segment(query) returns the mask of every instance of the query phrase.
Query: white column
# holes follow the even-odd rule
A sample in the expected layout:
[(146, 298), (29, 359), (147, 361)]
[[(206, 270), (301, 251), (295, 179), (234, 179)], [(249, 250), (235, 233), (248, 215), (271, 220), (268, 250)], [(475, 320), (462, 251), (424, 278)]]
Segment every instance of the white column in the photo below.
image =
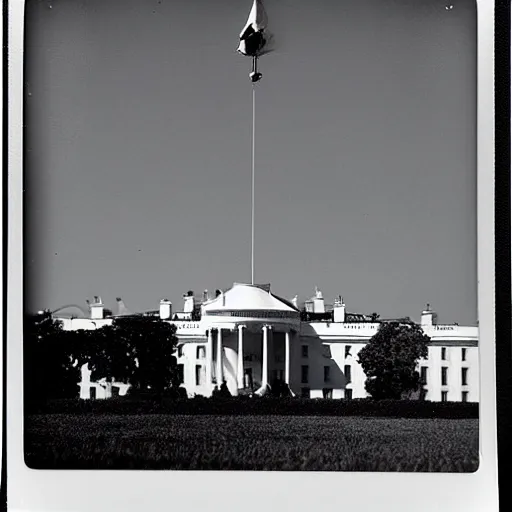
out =
[(217, 385), (219, 389), (223, 381), (223, 360), (222, 355), (223, 357), (222, 336), (222, 329), (218, 327), (217, 332), (217, 372), (216, 370), (217, 378)]
[(213, 342), (212, 329), (210, 328), (207, 332), (206, 360), (206, 382), (208, 389), (211, 388), (212, 382), (212, 376), (213, 354)]
[(269, 326), (265, 325), (263, 328), (263, 333), (262, 368), (262, 387), (268, 386), (268, 334)]
[(289, 385), (290, 383), (290, 332), (286, 330), (285, 335), (285, 383)]
[(238, 389), (244, 389), (244, 367), (243, 360), (244, 362), (243, 355), (243, 331), (245, 327), (244, 325), (238, 325), (238, 342), (237, 365), (237, 381)]

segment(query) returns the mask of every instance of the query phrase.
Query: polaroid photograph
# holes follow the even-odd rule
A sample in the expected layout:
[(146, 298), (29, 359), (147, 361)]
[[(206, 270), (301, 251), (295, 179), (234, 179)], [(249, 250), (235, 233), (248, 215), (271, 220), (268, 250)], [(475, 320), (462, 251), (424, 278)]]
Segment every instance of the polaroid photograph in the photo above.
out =
[(497, 510), (493, 306), (494, 274), (492, 130), (493, 116), (493, 2), (458, 0), (30, 0), (9, 3), (10, 95), (12, 176), (9, 182), (9, 341), (8, 391), (15, 419), (8, 425), (13, 508), (21, 510), (139, 509), (144, 499), (162, 511), (177, 502), (189, 509), (235, 510), (260, 506), (247, 493), (257, 491), (264, 503), (294, 508), (317, 506), (318, 499), (357, 507), (363, 493), (374, 507), (384, 503), (392, 510)]

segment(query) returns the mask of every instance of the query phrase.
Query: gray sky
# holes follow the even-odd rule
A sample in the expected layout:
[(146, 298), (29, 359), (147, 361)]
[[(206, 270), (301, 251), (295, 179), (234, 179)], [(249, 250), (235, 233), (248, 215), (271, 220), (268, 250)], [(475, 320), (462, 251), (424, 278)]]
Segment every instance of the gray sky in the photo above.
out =
[[(250, 59), (237, 55), (238, 35), (247, 18), (253, 0), (27, 0), (26, 134), (27, 272), (30, 308), (56, 307), (100, 295), (112, 309), (119, 295), (133, 311), (157, 308), (161, 297), (168, 297), (181, 310), (183, 292), (229, 287), (233, 282), (250, 282), (251, 184), (251, 108)], [(456, 0), (448, 11), (447, 2), (434, 0), (266, 0), (270, 28), (275, 35), (276, 51), (260, 59), (263, 79), (256, 87), (256, 282), (271, 282), (273, 291), (285, 297), (309, 298), (317, 284), (329, 303), (338, 293), (344, 296), (349, 311), (417, 317), (427, 301), (433, 304), (442, 322), (476, 323), (476, 2)]]

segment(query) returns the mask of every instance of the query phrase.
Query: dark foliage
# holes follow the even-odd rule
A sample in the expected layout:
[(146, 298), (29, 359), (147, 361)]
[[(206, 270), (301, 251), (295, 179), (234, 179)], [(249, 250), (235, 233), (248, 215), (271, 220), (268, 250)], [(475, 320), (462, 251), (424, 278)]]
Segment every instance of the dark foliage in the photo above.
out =
[(283, 398), (264, 397), (260, 398), (244, 396), (225, 398), (211, 398), (197, 397), (189, 399), (151, 395), (117, 397), (109, 400), (54, 400), (34, 408), (31, 412), (37, 414), (109, 414), (128, 415), (137, 414), (228, 415), (232, 416), (249, 415), (331, 416), (391, 417), (400, 418), (443, 418), (447, 419), (478, 418), (478, 403), (448, 402), (434, 402), (410, 400), (386, 400), (376, 401), (369, 399), (341, 400), (321, 399)]
[(284, 382), (284, 381), (276, 379), (274, 382), (272, 382), (270, 394), (271, 397), (280, 398), (288, 398), (292, 397), (291, 391), (289, 385)]
[(76, 358), (77, 348), (72, 337), (67, 332), (63, 331), (61, 323), (53, 320), (49, 312), (34, 315), (27, 315), (25, 323), (23, 346), (24, 346), (24, 388), (25, 402), (27, 406), (44, 399), (53, 398), (73, 398), (78, 397), (78, 382), (80, 378), (80, 367)]
[(399, 399), (411, 392), (417, 391), (420, 385), (420, 375), (416, 370), (418, 359), (428, 356), (428, 344), (430, 340), (423, 332), (420, 326), (411, 322), (409, 323), (390, 322), (381, 324), (377, 333), (371, 338), (369, 342), (358, 354), (358, 359), (367, 377), (365, 384), (366, 391), (375, 399)]
[(91, 372), (91, 380), (96, 381), (103, 379), (131, 384), (131, 394), (143, 394), (149, 391), (154, 394), (172, 396), (178, 398), (183, 396), (183, 391), (179, 391), (179, 378), (176, 358), (174, 354), (177, 344), (176, 327), (155, 317), (137, 316), (115, 318), (112, 324), (95, 330), (64, 331), (60, 323), (52, 318), (49, 312), (41, 314), (27, 316), (24, 340), (24, 377), (25, 403), (27, 407), (32, 408), (38, 403), (52, 399), (73, 398), (78, 397), (79, 384), (82, 364), (87, 363)]
[(117, 317), (110, 326), (106, 326), (94, 331), (90, 331), (87, 349), (87, 361), (91, 370), (91, 380), (96, 381), (104, 378), (108, 380), (127, 383), (131, 384), (132, 393), (151, 391), (158, 394), (162, 394), (170, 389), (179, 387), (176, 357), (174, 355), (177, 346), (176, 327), (156, 317), (141, 316)]

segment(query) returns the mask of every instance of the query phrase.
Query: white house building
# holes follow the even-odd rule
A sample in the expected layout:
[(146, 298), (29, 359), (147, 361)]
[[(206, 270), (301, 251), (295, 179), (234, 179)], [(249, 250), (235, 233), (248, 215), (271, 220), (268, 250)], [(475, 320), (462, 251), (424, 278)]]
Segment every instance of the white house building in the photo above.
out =
[[(381, 321), (368, 316), (349, 314), (341, 296), (330, 307), (325, 305), (321, 292), (317, 290), (300, 311), (296, 298), (289, 302), (271, 292), (270, 285), (254, 285), (235, 283), (229, 290), (217, 292), (215, 298), (209, 298), (206, 291), (201, 300), (197, 300), (191, 291), (186, 296), (183, 311), (173, 313), (171, 301), (161, 300), (159, 310), (143, 313), (157, 316), (176, 325), (179, 343), (177, 356), (183, 385), (189, 396), (199, 395), (210, 396), (215, 387), (224, 381), (232, 395), (250, 391), (261, 395), (268, 391), (270, 385), (278, 379), (287, 383), (293, 394), (315, 398), (361, 398), (367, 396), (364, 386), (365, 375), (357, 360), (357, 354), (377, 331)], [(421, 326), (431, 340), (427, 358), (419, 361), (419, 370), (424, 384), (419, 398), (434, 401), (479, 401), (479, 387), (478, 326), (438, 325), (436, 315), (428, 306), (421, 316)], [(89, 307), (89, 318), (59, 317), (65, 330), (94, 329), (111, 323), (116, 316), (129, 314), (122, 301), (118, 298), (118, 315), (113, 315), (107, 310), (99, 297)], [(84, 365), (80, 385), (80, 398), (105, 398), (126, 393), (129, 385), (121, 383), (91, 382), (89, 369)]]

